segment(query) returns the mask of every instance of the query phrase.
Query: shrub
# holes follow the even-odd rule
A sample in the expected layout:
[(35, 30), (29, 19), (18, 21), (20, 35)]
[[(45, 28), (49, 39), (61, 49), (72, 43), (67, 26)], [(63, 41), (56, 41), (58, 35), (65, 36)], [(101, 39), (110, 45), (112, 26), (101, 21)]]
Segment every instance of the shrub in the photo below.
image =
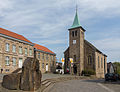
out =
[(83, 69), (82, 74), (86, 76), (95, 75), (95, 71), (92, 69), (88, 69), (90, 70), (84, 70)]

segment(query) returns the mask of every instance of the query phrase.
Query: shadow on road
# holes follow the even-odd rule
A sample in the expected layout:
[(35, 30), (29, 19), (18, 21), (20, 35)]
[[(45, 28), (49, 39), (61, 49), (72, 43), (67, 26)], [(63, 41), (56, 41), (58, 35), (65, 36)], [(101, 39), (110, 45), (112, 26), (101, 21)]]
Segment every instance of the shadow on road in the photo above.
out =
[(111, 84), (117, 84), (118, 85), (119, 84), (120, 86), (120, 80), (116, 81), (106, 81), (103, 79), (97, 79), (93, 80), (82, 80), (85, 82), (93, 82), (98, 83)]

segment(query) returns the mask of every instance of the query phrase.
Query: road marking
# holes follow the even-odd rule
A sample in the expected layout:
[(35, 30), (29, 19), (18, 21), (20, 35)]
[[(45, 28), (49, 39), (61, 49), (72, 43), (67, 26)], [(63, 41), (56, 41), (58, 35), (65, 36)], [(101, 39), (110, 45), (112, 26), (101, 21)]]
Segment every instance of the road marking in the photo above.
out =
[(108, 88), (108, 87), (105, 86), (100, 83), (97, 83), (98, 85), (105, 89), (109, 92), (116, 92), (114, 91), (113, 90)]

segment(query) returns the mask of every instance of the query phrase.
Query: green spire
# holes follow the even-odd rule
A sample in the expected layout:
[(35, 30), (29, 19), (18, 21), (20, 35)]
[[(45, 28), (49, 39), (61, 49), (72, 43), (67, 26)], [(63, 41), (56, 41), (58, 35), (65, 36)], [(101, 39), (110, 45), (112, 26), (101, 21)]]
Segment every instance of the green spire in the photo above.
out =
[(73, 24), (70, 29), (80, 27), (81, 26), (80, 23), (77, 12), (77, 10), (76, 8), (76, 13)]

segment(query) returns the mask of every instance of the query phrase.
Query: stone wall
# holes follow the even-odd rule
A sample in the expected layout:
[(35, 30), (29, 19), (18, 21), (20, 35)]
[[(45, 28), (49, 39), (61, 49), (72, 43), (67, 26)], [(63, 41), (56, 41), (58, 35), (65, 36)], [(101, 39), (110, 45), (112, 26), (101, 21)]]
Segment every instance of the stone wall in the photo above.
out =
[[(87, 41), (85, 39), (84, 49), (85, 53), (84, 54), (84, 65), (85, 69), (84, 67), (85, 70), (89, 69), (93, 69), (95, 72), (95, 49), (94, 49), (92, 45), (91, 47), (91, 44)], [(90, 58), (88, 57), (91, 57), (91, 60), (89, 60)], [(90, 61), (91, 61), (91, 62), (90, 63)]]
[(68, 48), (64, 53), (64, 59), (65, 57), (64, 66), (64, 73), (67, 73), (67, 68), (70, 69), (71, 65), (70, 67), (69, 55), (69, 46)]
[[(95, 61), (97, 62), (95, 62), (96, 76), (99, 78), (104, 78), (105, 73), (106, 69), (104, 66), (104, 61), (105, 63), (105, 67), (106, 65), (106, 61), (107, 63), (106, 58), (102, 53), (101, 53), (97, 51), (95, 53)], [(105, 59), (104, 60), (104, 58), (105, 58)]]
[[(84, 32), (81, 27), (80, 28), (70, 29), (69, 32), (69, 57), (72, 58), (73, 58), (73, 61), (74, 65), (78, 66), (77, 67), (77, 75), (80, 75), (82, 71), (84, 68)], [(77, 36), (74, 36), (73, 38), (72, 32), (74, 32), (77, 31)], [(75, 74), (73, 72), (73, 67), (71, 67), (70, 70), (71, 74)], [(76, 42), (74, 45), (73, 41), (76, 40)], [(74, 59), (74, 57), (75, 55), (76, 59)]]

